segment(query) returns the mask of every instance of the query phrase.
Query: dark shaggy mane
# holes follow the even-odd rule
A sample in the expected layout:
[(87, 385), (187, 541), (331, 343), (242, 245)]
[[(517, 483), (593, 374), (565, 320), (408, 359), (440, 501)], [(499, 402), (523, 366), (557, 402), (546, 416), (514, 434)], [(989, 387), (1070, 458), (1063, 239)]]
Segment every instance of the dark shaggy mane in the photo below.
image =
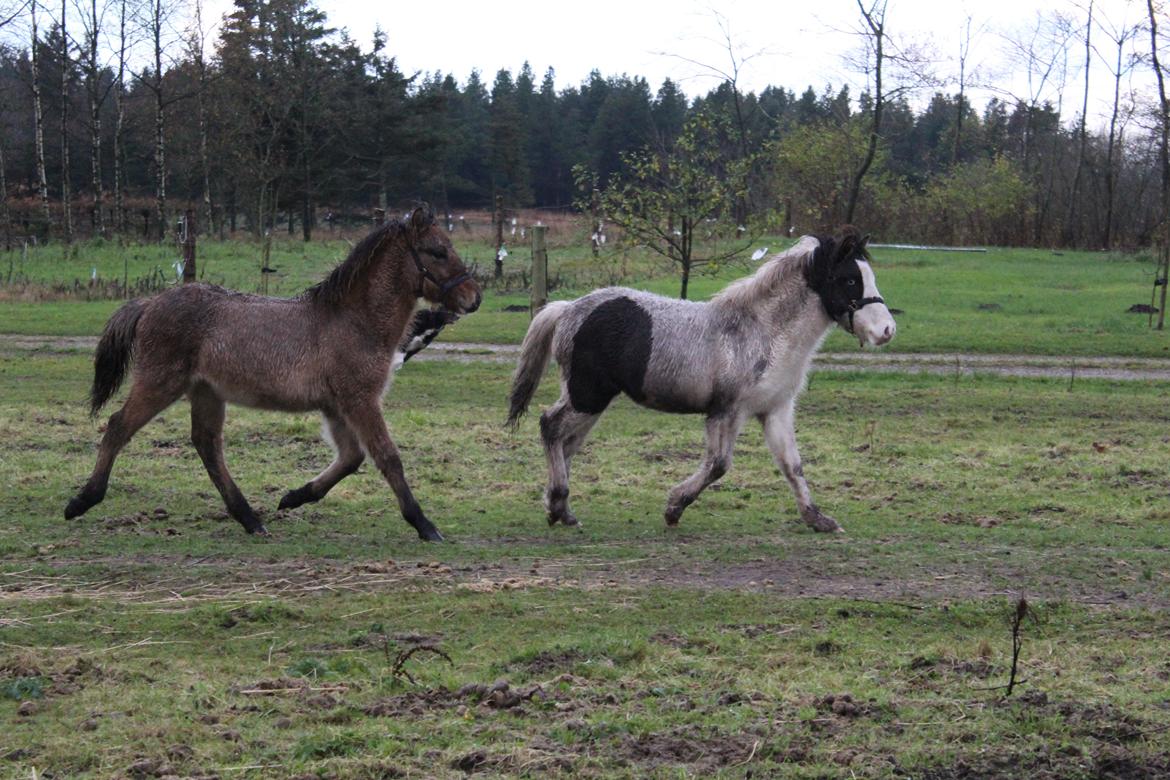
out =
[(405, 224), (397, 219), (393, 219), (372, 231), (355, 245), (345, 260), (336, 266), (325, 279), (304, 291), (301, 296), (316, 303), (338, 304), (352, 288), (356, 282), (365, 275), (385, 244), (406, 230)]

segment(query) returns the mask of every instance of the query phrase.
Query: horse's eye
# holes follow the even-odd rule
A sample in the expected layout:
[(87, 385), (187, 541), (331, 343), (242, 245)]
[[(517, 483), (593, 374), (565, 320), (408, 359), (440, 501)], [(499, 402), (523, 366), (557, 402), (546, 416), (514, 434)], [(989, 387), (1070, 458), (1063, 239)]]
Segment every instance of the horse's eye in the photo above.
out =
[(852, 279), (848, 279), (847, 281), (847, 285), (850, 286), (855, 286), (856, 282), (856, 280)]

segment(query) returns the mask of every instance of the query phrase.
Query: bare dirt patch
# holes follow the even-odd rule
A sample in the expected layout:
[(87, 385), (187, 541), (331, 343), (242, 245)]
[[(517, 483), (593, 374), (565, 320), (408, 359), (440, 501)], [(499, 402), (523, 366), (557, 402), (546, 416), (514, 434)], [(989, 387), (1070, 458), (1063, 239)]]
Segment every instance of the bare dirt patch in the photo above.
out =
[[(146, 555), (80, 560), (55, 553), (38, 562), (38, 568), (0, 572), (0, 598), (39, 599), (67, 594), (133, 601), (179, 601), (220, 600), (242, 595), (296, 596), (343, 591), (359, 593), (429, 591), (455, 588), (481, 592), (551, 588), (662, 588), (758, 592), (785, 598), (833, 598), (874, 602), (914, 609), (946, 601), (1006, 597), (1026, 591), (1033, 601), (1057, 600), (1094, 605), (1166, 609), (1170, 603), (1158, 580), (1115, 582), (1100, 578), (1087, 579), (1068, 572), (1061, 562), (1067, 552), (996, 548), (956, 561), (917, 566), (883, 554), (881, 545), (860, 547), (847, 539), (815, 539), (816, 544), (801, 542), (788, 556), (728, 562), (690, 558), (684, 538), (641, 545), (636, 559), (577, 556), (505, 559), (491, 563), (446, 563), (434, 560), (381, 560), (350, 562), (312, 558), (261, 561), (217, 556), (195, 559), (188, 556)], [(98, 581), (67, 573), (82, 565), (101, 565), (107, 573)], [(758, 635), (785, 627), (759, 626)], [(135, 516), (128, 528), (138, 529), (142, 522)], [(524, 539), (526, 547), (540, 540)]]

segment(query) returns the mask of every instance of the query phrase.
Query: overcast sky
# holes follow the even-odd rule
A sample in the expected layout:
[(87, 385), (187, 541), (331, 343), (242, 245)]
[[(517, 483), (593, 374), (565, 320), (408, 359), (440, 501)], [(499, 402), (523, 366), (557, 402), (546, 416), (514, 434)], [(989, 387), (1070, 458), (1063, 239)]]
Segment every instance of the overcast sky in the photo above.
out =
[[(388, 48), (403, 70), (451, 73), (462, 83), (475, 67), (489, 84), (500, 67), (516, 73), (527, 59), (539, 79), (548, 67), (555, 68), (558, 88), (579, 84), (594, 67), (604, 75), (627, 74), (647, 77), (653, 91), (669, 76), (691, 96), (704, 93), (718, 83), (698, 62), (726, 70), (731, 66), (724, 25), (740, 59), (748, 59), (740, 77), (743, 88), (758, 91), (770, 84), (801, 92), (811, 84), (819, 93), (826, 84), (851, 83), (855, 97), (865, 78), (848, 67), (843, 56), (858, 43), (850, 31), (857, 30), (860, 20), (856, 0), (724, 0), (714, 4), (689, 0), (598, 0), (564, 3), (541, 0), (512, 0), (506, 3), (460, 2), (409, 5), (345, 0), (319, 0), (332, 25), (345, 28), (366, 46), (377, 24), (388, 34)], [(1083, 29), (1086, 0), (1080, 4), (1063, 0), (890, 0), (886, 26), (890, 34), (932, 50), (940, 76), (956, 74), (959, 45), (966, 18), (972, 17), (971, 66), (978, 66), (988, 84), (1019, 94), (1027, 93), (1028, 83), (1012, 75), (1003, 36), (1034, 29), (1041, 10), (1064, 9)], [(1094, 0), (1095, 16), (1107, 18), (1114, 26), (1142, 21), (1146, 3), (1133, 0)], [(1084, 44), (1075, 40), (1068, 49), (1069, 80), (1065, 89), (1065, 117), (1079, 112)], [(1090, 116), (1106, 116), (1112, 100), (1112, 78), (1097, 57), (1091, 80)], [(1133, 78), (1140, 88), (1151, 84), (1147, 68), (1139, 65)], [(1113, 46), (1095, 31), (1103, 55)], [(976, 98), (979, 106), (993, 93), (986, 90)], [(1148, 49), (1148, 34), (1137, 42), (1142, 51)]]
[[(743, 64), (739, 83), (743, 89), (757, 92), (772, 84), (799, 92), (811, 85), (817, 92), (848, 83), (855, 98), (865, 86), (865, 77), (847, 64), (845, 55), (858, 49), (859, 13), (856, 0), (599, 0), (566, 3), (547, 0), (511, 0), (505, 3), (460, 0), (413, 4), (359, 0), (315, 0), (334, 28), (344, 28), (368, 51), (376, 26), (386, 31), (389, 49), (405, 73), (442, 71), (463, 83), (475, 68), (489, 85), (501, 67), (515, 74), (527, 60), (539, 80), (550, 66), (555, 70), (558, 89), (580, 84), (594, 68), (606, 75), (644, 76), (655, 92), (666, 77), (675, 80), (691, 97), (704, 94), (719, 83), (711, 69), (726, 71), (731, 68), (730, 39), (737, 60)], [(1088, 0), (889, 0), (886, 31), (895, 39), (928, 52), (945, 91), (954, 92), (960, 42), (967, 18), (971, 18), (971, 50), (968, 68), (988, 87), (968, 92), (979, 109), (992, 94), (1027, 96), (1030, 90), (1021, 66), (1009, 57), (1007, 39), (1028, 40), (1041, 12), (1061, 10), (1074, 20), (1077, 31), (1065, 50), (1068, 62), (1062, 112), (1068, 122), (1079, 112), (1083, 82), (1083, 27)], [(1113, 79), (1101, 55), (1093, 57), (1089, 116), (1095, 127), (1106, 121), (1112, 100)], [(1115, 28), (1143, 21), (1146, 7), (1144, 0), (1093, 0), (1095, 18)], [(1150, 98), (1154, 84), (1148, 66), (1139, 63), (1126, 82)], [(205, 0), (204, 16), (210, 26), (232, 8), (232, 0)], [(1097, 28), (1092, 43), (1110, 62), (1116, 49)], [(4, 38), (22, 42), (26, 40), (21, 19), (4, 30)], [(933, 89), (922, 90), (911, 98), (920, 108)], [(1148, 32), (1136, 40), (1137, 51), (1148, 52)], [(194, 0), (175, 0), (185, 7), (188, 18)], [(1044, 97), (1057, 97), (1051, 84)]]

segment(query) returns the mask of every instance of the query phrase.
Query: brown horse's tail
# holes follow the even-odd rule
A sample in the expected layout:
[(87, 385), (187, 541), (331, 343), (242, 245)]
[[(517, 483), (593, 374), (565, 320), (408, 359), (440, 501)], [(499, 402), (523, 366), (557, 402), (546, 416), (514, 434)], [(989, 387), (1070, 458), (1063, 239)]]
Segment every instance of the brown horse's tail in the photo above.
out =
[(570, 302), (558, 301), (547, 304), (534, 318), (523, 341), (519, 363), (513, 379), (512, 389), (509, 397), (510, 407), (507, 425), (514, 430), (518, 426), (521, 416), (525, 413), (550, 360), (552, 341), (558, 321), (568, 307)]
[(133, 300), (119, 308), (106, 324), (99, 341), (95, 355), (95, 373), (90, 395), (90, 415), (95, 416), (120, 387), (132, 360), (137, 325), (146, 305), (141, 300)]

